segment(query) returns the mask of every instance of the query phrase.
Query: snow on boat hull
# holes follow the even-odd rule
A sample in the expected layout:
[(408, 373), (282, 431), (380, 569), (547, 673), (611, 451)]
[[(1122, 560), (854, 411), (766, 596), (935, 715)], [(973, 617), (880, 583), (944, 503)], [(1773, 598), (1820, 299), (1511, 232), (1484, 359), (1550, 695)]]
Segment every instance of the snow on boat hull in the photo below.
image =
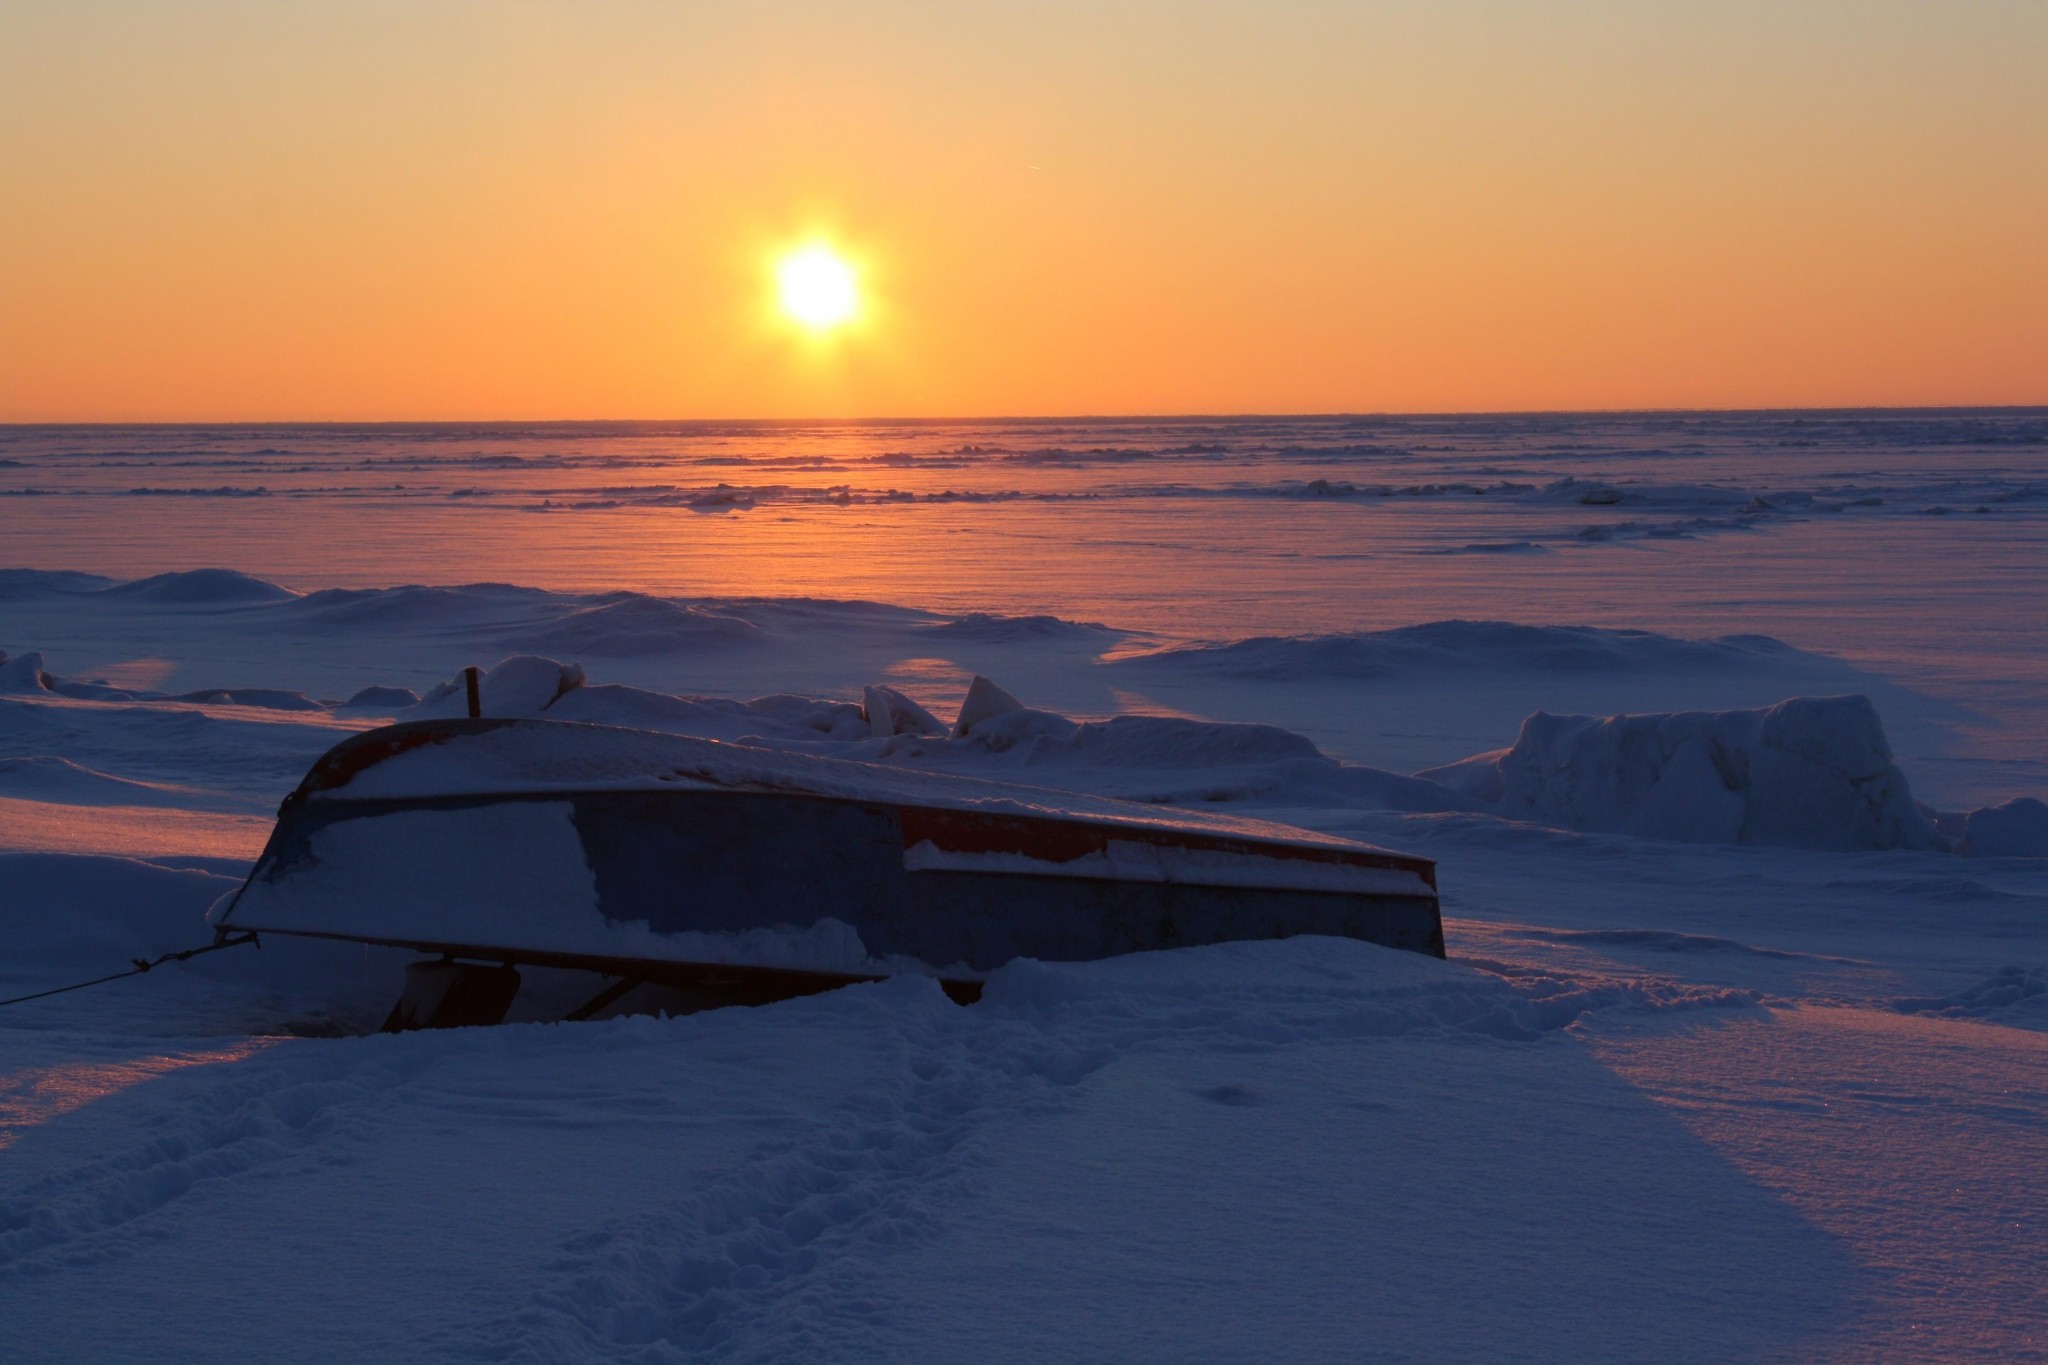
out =
[(677, 737), (542, 721), (440, 721), (393, 727), (352, 738), (323, 758), (291, 798), (245, 887), (215, 916), (218, 928), (348, 939), (502, 963), (582, 967), (627, 979), (720, 983), (773, 998), (887, 973), (890, 959), (915, 959), (949, 977), (958, 998), (978, 993), (974, 978), (1019, 956), (1068, 961), (1231, 940), (1328, 933), (1441, 956), (1443, 945), (1432, 863), (1356, 844), (1230, 819), (1082, 798), (1007, 786)]

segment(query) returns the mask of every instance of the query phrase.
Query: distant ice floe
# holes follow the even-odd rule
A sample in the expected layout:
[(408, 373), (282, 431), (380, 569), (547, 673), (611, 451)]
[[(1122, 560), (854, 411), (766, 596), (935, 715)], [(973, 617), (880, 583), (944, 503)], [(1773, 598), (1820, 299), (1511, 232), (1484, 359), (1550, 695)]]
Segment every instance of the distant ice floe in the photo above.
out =
[(1549, 547), (1527, 540), (1482, 542), (1469, 543), (1461, 547), (1449, 548), (1436, 552), (1446, 554), (1541, 554), (1549, 552)]
[(1583, 626), (1534, 626), (1495, 621), (1447, 620), (1402, 628), (1335, 635), (1261, 637), (1216, 644), (1165, 649), (1117, 659), (1116, 667), (1191, 670), (1227, 677), (1276, 681), (1318, 677), (1367, 679), (1489, 669), (1585, 673), (1720, 670), (1800, 657), (1800, 652), (1770, 637), (1748, 634), (1693, 641), (1646, 631)]
[(925, 634), (939, 639), (998, 644), (1031, 644), (1062, 641), (1097, 642), (1119, 637), (1124, 633), (1103, 625), (1075, 622), (1049, 615), (1006, 616), (977, 612), (965, 614), (926, 628)]

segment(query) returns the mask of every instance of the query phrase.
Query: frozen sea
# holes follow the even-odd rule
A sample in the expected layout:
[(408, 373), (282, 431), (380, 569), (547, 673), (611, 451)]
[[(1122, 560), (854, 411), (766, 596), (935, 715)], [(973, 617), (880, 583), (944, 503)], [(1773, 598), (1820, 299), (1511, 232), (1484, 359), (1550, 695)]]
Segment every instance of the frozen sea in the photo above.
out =
[[(1287, 822), (1437, 859), (1450, 962), (1329, 939), (1230, 945), (1081, 964), (1013, 963), (966, 1009), (914, 977), (755, 1010), (395, 1036), (367, 1034), (394, 996), (402, 957), (283, 941), (0, 1012), (0, 1355), (12, 1360), (1350, 1359), (2048, 1359), (2048, 552), (2048, 409), (948, 422), (0, 427), (0, 998), (206, 940), (203, 911), (247, 870), (280, 799), (321, 751), (354, 730), (423, 713), (462, 666), (539, 655), (585, 681), (501, 707)], [(978, 673), (1025, 705), (964, 737), (875, 732), (860, 703), (883, 686), (948, 719)]]
[(2014, 410), (790, 424), (636, 423), (517, 425), (0, 427), (0, 561), (124, 578), (219, 565), (303, 590), (497, 582), (574, 593), (630, 591), (691, 599), (808, 597), (1098, 623), (1151, 640), (1218, 642), (1261, 636), (1344, 634), (1456, 619), (1647, 629), (1692, 638), (1756, 632), (1864, 668), (1926, 702), (1912, 717), (1894, 707), (1923, 790), (1956, 802), (2048, 789), (2048, 608), (2043, 526), (2048, 519), (2048, 409)]

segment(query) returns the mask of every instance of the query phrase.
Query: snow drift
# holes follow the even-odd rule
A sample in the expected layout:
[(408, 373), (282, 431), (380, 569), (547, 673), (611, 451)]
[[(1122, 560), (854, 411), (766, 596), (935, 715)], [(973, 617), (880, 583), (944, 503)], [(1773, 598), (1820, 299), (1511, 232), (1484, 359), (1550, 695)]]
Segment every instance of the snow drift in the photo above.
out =
[[(479, 693), (483, 716), (512, 717), (536, 715), (585, 684), (583, 667), (539, 656), (522, 655), (506, 658), (480, 674)], [(466, 684), (460, 675), (435, 687), (403, 713), (405, 719), (452, 717), (467, 713)]]
[(657, 654), (747, 642), (759, 635), (756, 625), (740, 616), (657, 598), (630, 594), (572, 612), (549, 626), (519, 634), (515, 643), (529, 649), (625, 656)]
[(289, 601), (299, 596), (288, 588), (238, 571), (222, 568), (208, 568), (179, 572), (164, 573), (103, 588), (102, 595), (158, 605), (204, 606), (209, 605), (243, 605)]

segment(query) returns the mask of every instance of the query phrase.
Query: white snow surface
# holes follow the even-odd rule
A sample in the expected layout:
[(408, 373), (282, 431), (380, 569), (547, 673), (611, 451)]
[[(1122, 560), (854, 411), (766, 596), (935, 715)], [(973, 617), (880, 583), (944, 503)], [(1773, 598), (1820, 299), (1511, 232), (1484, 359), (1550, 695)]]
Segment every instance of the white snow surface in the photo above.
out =
[[(2029, 756), (2004, 769), (1941, 745), (1954, 716), (1882, 671), (1748, 640), (1593, 636), (1592, 666), (1542, 661), (1543, 632), (1440, 630), (1478, 663), (1418, 655), (1389, 673), (1225, 676), (1190, 661), (1116, 662), (1200, 644), (1017, 617), (788, 599), (679, 604), (747, 621), (752, 633), (596, 600), (511, 586), (287, 591), (237, 573), (147, 580), (0, 573), (0, 669), (41, 654), (0, 697), (0, 998), (65, 984), (207, 940), (206, 910), (239, 884), (281, 798), (338, 739), (397, 717), (461, 713), (456, 669), (513, 658), (486, 710), (658, 732), (541, 752), (419, 751), (364, 774), (395, 793), (491, 782), (633, 782), (737, 740), (755, 781), (823, 771), (976, 799), (1023, 784), (1037, 810), (1123, 808), (1408, 849), (1439, 863), (1450, 962), (1318, 937), (1002, 969), (970, 1008), (829, 920), (692, 950), (892, 978), (764, 1008), (551, 1024), (603, 983), (535, 970), (506, 1027), (378, 1036), (409, 954), (283, 936), (0, 1011), (0, 1355), (10, 1361), (1231, 1360), (2048, 1360), (2048, 843)], [(389, 816), (419, 854), (389, 861), (390, 903), (485, 891), (507, 917), (587, 906), (587, 884), (535, 882), (493, 851), (574, 839), (558, 804)], [(873, 723), (863, 689), (888, 689), (936, 718), (954, 716), (976, 673), (1015, 694), (956, 737)], [(1656, 506), (1649, 490), (1616, 482), (1508, 496), (1580, 513)], [(1352, 491), (1291, 498), (1419, 504), (1498, 495)], [(569, 617), (620, 647), (547, 644), (538, 627)], [(1925, 767), (1944, 771), (1933, 816), (1914, 804)], [(645, 633), (671, 624), (686, 644), (650, 655)]]
[(556, 952), (886, 975), (892, 966), (868, 954), (855, 929), (835, 920), (765, 927), (740, 933), (654, 933), (643, 923), (609, 921), (599, 912), (596, 888), (567, 802), (518, 802), (449, 810), (398, 811), (329, 823), (310, 836), (311, 867), (294, 875), (288, 894), (280, 895), (261, 878), (250, 883), (231, 907), (224, 898), (208, 915), (210, 924), (258, 925), (268, 932), (322, 934), (341, 926), (361, 938), (487, 945), (538, 944)]
[[(308, 850), (310, 865), (293, 877), (289, 894), (278, 895), (264, 878), (253, 880), (234, 907), (242, 921), (281, 931), (319, 932), (341, 922), (367, 937), (489, 943), (547, 941), (587, 945), (609, 941), (594, 882), (573, 823), (573, 809), (567, 802), (514, 802), (451, 810), (410, 810), (332, 822), (313, 832)], [(448, 931), (450, 917), (462, 927), (460, 937)]]

